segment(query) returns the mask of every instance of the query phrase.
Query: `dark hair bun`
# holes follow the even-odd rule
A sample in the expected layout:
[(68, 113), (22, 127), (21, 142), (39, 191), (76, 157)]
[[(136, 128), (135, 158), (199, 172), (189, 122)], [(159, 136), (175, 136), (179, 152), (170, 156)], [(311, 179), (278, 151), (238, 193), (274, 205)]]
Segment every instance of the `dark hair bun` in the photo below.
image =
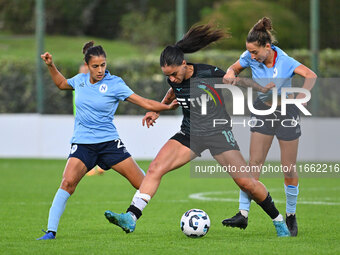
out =
[(272, 23), (270, 19), (266, 17), (264, 17), (258, 21), (254, 27), (254, 30), (261, 31), (271, 31), (272, 29)]
[(86, 45), (83, 46), (83, 50), (82, 51), (84, 55), (88, 49), (94, 46), (94, 41), (90, 41), (84, 44)]

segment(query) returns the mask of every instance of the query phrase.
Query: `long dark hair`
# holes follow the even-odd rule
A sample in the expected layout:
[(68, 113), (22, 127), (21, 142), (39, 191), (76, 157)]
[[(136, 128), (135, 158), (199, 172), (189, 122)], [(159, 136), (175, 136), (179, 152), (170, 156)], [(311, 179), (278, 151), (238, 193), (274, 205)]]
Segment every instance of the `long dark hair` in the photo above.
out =
[(272, 21), (268, 17), (264, 17), (258, 21), (251, 29), (248, 34), (247, 39), (247, 43), (257, 42), (259, 46), (260, 46), (264, 47), (267, 43), (272, 44), (276, 42), (276, 40), (272, 33), (273, 29), (272, 25)]
[(177, 65), (177, 66), (181, 65), (184, 59), (184, 53), (192, 53), (197, 51), (205, 47), (211, 43), (219, 40), (228, 36), (228, 34), (223, 31), (219, 29), (213, 29), (212, 25), (208, 24), (206, 25), (200, 25), (192, 27), (190, 29), (183, 37), (182, 39), (178, 41), (175, 45), (170, 45), (165, 48), (162, 52), (160, 56), (160, 66), (162, 67), (166, 65), (170, 66), (173, 65)]
[(104, 50), (101, 45), (95, 46), (94, 45), (94, 41), (90, 41), (86, 43), (85, 44), (83, 47), (84, 61), (88, 64), (92, 56), (104, 56), (106, 59), (106, 54)]

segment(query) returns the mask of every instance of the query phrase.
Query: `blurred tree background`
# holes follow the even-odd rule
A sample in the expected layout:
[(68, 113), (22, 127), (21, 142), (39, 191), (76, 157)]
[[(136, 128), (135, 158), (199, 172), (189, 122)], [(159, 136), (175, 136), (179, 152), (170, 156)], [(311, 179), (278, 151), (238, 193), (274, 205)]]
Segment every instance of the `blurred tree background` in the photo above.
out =
[[(175, 43), (176, 39), (175, 29), (176, 1), (140, 0), (111, 1), (107, 0), (45, 0), (45, 13), (46, 33), (45, 48), (54, 54), (54, 59), (58, 67), (66, 77), (75, 76), (82, 61), (81, 49), (83, 43), (92, 39), (103, 45), (108, 54), (108, 67), (111, 73), (121, 76), (135, 92), (150, 98), (161, 100), (168, 87), (158, 65), (159, 54), (165, 45)], [(232, 37), (210, 46), (206, 50), (187, 56), (190, 61), (212, 64), (224, 69), (237, 60), (239, 56), (245, 49), (245, 39), (250, 28), (264, 15), (272, 19), (279, 47), (305, 65), (310, 66), (310, 0), (186, 0), (186, 17), (187, 29), (194, 24), (211, 22), (230, 33)], [(0, 0), (0, 113), (36, 112), (35, 61), (35, 0)], [(320, 0), (320, 77), (340, 77), (340, 39), (338, 31), (340, 16), (340, 7), (339, 0)], [(54, 87), (46, 69), (44, 74), (45, 94), (45, 113), (72, 114), (72, 93), (61, 91)], [(328, 116), (340, 116), (340, 110), (337, 106), (340, 99), (340, 93), (334, 93), (334, 85), (325, 83), (324, 88), (320, 93), (320, 98), (327, 98), (319, 104), (331, 106), (322, 112)], [(130, 104), (121, 104), (117, 113), (128, 114), (144, 114), (143, 110)]]
[[(140, 0), (110, 1), (104, 0), (55, 0), (45, 1), (46, 15), (46, 31), (48, 35), (92, 36), (110, 39), (125, 39), (137, 44), (143, 44), (155, 47), (175, 42), (175, 7), (176, 1)], [(309, 10), (310, 0), (195, 0), (187, 0), (187, 9), (186, 18), (188, 27), (196, 23), (213, 21), (221, 27), (230, 29), (233, 39), (218, 46), (223, 49), (243, 49), (246, 35), (253, 24), (264, 15), (272, 18), (279, 43), (283, 49), (309, 48), (309, 25), (310, 19)], [(34, 33), (35, 18), (34, 14), (35, 0), (0, 0), (0, 31), (16, 34), (30, 34)], [(340, 48), (340, 39), (338, 32), (340, 9), (339, 0), (321, 0), (320, 5), (320, 22), (321, 48)]]

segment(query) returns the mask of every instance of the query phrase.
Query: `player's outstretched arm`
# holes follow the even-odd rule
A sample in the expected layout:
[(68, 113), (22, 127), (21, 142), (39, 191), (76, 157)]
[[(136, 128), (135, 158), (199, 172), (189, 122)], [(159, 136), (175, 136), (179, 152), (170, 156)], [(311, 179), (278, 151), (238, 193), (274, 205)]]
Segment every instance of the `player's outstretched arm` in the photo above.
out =
[[(156, 121), (160, 115), (160, 112), (156, 112), (152, 111), (153, 112), (147, 112), (144, 117), (142, 121), (142, 125), (145, 126), (145, 124), (146, 124), (148, 128), (154, 124), (156, 123)], [(175, 94), (172, 88), (170, 88), (167, 92), (163, 99), (162, 99), (161, 103), (165, 104), (169, 104), (175, 100), (176, 98)]]
[(49, 53), (47, 52), (41, 55), (41, 57), (47, 66), (52, 79), (57, 87), (62, 90), (73, 90), (73, 88), (68, 84), (66, 79), (58, 70), (54, 64), (52, 59), (52, 55)]
[(158, 112), (162, 111), (175, 109), (178, 107), (178, 103), (177, 100), (173, 100), (170, 104), (165, 104), (152, 100), (144, 98), (136, 94), (133, 94), (126, 99), (126, 100), (143, 108), (151, 111)]

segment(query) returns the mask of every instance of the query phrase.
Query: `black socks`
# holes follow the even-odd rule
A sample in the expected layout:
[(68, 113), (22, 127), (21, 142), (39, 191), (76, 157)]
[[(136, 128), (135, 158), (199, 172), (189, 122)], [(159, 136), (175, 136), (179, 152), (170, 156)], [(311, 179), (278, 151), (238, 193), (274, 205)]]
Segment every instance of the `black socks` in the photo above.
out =
[(272, 218), (270, 219), (275, 219), (279, 214), (279, 212), (275, 206), (275, 205), (268, 191), (268, 194), (265, 200), (257, 204), (262, 207), (262, 209)]
[(142, 211), (135, 206), (134, 205), (130, 205), (130, 207), (128, 208), (126, 212), (130, 212), (134, 214), (138, 220), (142, 215)]

